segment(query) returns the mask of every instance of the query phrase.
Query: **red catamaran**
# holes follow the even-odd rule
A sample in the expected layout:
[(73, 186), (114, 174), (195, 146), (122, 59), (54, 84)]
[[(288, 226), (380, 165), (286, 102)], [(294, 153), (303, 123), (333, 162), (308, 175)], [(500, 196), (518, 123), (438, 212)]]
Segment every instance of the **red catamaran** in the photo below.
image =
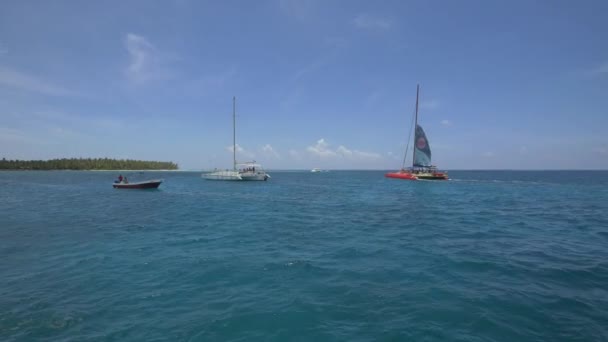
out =
[(421, 126), (418, 125), (418, 113), (419, 85), (417, 85), (415, 119), (415, 127), (416, 127), (414, 140), (415, 144), (413, 150), (413, 160), (411, 168), (405, 168), (405, 164), (409, 147), (409, 143), (410, 137), (408, 137), (408, 143), (406, 149), (402, 168), (398, 171), (386, 173), (384, 177), (411, 180), (448, 180), (448, 174), (444, 171), (438, 171), (436, 167), (431, 164), (431, 152), (428, 140)]

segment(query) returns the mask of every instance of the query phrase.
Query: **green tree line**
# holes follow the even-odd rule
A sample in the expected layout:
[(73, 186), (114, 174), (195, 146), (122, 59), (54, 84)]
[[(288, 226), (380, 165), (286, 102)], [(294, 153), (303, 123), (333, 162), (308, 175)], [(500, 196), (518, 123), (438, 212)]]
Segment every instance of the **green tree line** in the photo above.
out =
[(0, 170), (174, 170), (178, 169), (178, 164), (171, 162), (148, 161), (125, 159), (93, 158), (69, 158), (46, 160), (8, 160), (3, 157), (0, 161)]

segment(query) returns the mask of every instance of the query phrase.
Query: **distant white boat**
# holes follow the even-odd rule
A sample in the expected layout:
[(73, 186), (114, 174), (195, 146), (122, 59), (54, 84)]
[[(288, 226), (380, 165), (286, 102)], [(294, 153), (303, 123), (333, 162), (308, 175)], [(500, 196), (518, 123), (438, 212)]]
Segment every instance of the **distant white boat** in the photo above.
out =
[(311, 172), (315, 173), (322, 172), (328, 172), (328, 170), (324, 170), (319, 168), (314, 168), (310, 170), (312, 171)]
[(236, 103), (236, 98), (233, 96), (233, 170), (216, 170), (212, 172), (202, 174), (201, 177), (208, 180), (239, 181), (265, 181), (269, 179), (271, 175), (268, 175), (260, 164), (255, 163), (255, 161), (245, 163), (237, 164), (236, 157), (236, 117), (235, 113)]

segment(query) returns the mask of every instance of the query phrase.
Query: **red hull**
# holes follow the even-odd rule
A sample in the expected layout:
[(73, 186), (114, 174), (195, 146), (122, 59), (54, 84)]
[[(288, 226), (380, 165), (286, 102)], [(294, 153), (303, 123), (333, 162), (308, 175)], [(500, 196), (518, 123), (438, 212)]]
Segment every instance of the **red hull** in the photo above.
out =
[(120, 189), (153, 189), (158, 188), (162, 182), (163, 181), (160, 180), (156, 181), (152, 181), (133, 183), (115, 183), (113, 184), (113, 188)]
[(390, 172), (392, 173), (387, 173), (386, 172), (385, 177), (389, 178), (393, 178), (411, 180), (417, 180), (417, 178), (414, 174), (407, 172)]
[(399, 171), (395, 172), (386, 173), (384, 177), (391, 178), (410, 180), (448, 180), (447, 174), (443, 172), (423, 173), (415, 173), (404, 171)]

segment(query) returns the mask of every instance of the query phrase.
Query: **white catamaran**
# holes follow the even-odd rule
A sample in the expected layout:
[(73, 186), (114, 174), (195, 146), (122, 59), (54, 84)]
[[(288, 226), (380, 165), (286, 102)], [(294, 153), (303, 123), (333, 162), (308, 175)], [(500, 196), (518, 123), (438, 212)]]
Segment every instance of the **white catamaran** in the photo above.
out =
[(212, 172), (202, 174), (202, 178), (209, 180), (240, 181), (266, 181), (271, 177), (265, 171), (261, 165), (256, 163), (255, 161), (237, 164), (236, 157), (236, 97), (233, 97), (233, 170), (215, 170)]

